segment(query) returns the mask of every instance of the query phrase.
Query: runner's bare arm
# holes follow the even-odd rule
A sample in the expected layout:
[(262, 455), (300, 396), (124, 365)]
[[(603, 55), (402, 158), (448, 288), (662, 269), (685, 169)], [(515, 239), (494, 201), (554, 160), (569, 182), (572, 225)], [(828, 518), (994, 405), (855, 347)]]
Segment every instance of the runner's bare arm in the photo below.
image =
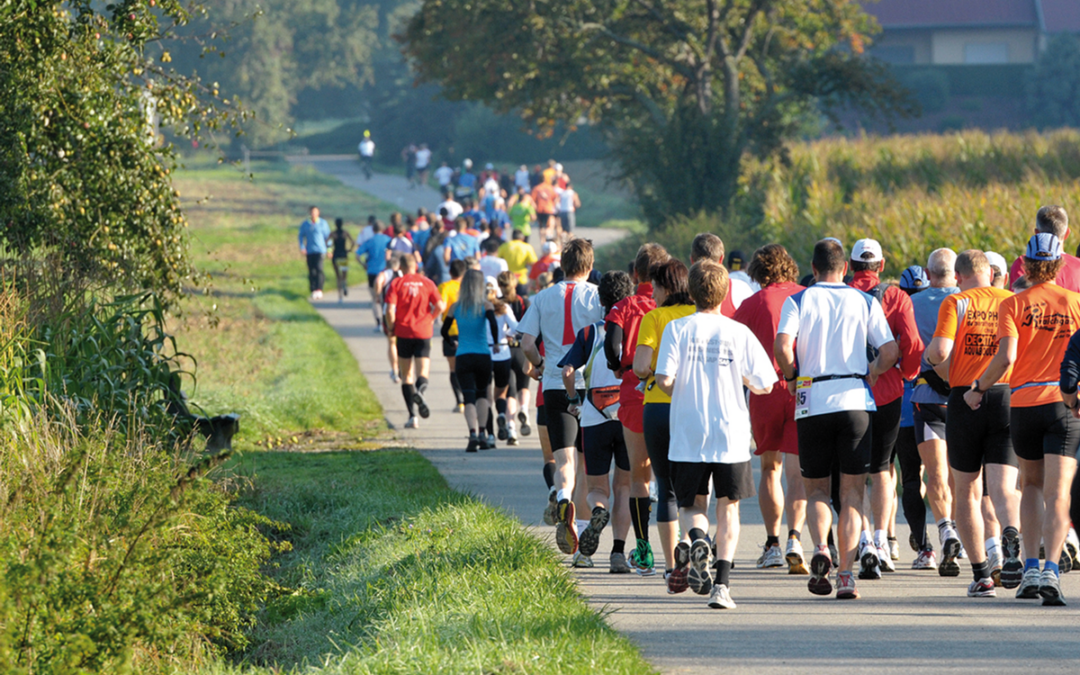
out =
[(795, 367), (795, 355), (794, 351), (795, 337), (784, 333), (778, 333), (774, 342), (774, 355), (785, 379), (789, 393), (794, 396), (796, 388), (796, 381), (797, 375)]
[(540, 368), (544, 359), (540, 356), (537, 344), (537, 336), (526, 333), (523, 334), (521, 346), (526, 359), (532, 367), (529, 375), (535, 380), (540, 381), (542, 378), (542, 372)]
[(645, 345), (639, 345), (635, 351), (633, 363), (633, 370), (635, 374), (639, 379), (644, 380), (653, 375), (652, 365), (652, 360), (654, 352), (653, 348)]
[(897, 364), (901, 354), (900, 347), (895, 340), (883, 344), (879, 349), (878, 356), (869, 366), (869, 372), (867, 378), (869, 384), (873, 386), (881, 375), (887, 372)]
[(675, 382), (675, 377), (670, 375), (658, 374), (655, 381), (658, 388), (668, 396), (672, 396)]
[(954, 340), (943, 337), (934, 337), (925, 352), (924, 357), (928, 363), (932, 366), (937, 374), (947, 381), (948, 379), (948, 368), (952, 351), (954, 344)]
[[(971, 389), (964, 394), (964, 399), (972, 410), (977, 410), (981, 405), (983, 394), (987, 389), (997, 383), (1016, 361), (1017, 355), (1017, 342), (1015, 337), (1004, 336), (999, 339), (997, 352), (985, 370), (975, 382), (971, 383)], [(966, 383), (950, 383), (954, 386), (965, 386)]]

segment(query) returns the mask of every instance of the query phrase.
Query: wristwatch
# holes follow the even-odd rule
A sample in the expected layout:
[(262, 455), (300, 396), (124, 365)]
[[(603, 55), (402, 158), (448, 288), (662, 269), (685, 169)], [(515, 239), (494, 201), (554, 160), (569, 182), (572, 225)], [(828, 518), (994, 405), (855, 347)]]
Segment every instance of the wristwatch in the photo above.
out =
[(977, 378), (971, 385), (972, 390), (981, 395), (985, 394), (987, 390), (980, 389), (979, 385), (979, 381)]

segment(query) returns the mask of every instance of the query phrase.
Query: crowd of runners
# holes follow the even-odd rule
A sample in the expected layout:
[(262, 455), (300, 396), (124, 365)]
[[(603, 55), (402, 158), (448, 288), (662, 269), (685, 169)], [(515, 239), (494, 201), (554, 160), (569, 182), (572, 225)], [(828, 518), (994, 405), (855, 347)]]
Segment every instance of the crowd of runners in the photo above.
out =
[[(448, 190), (434, 217), (421, 210), (412, 218), (391, 215), (389, 229), (373, 218), (357, 238), (356, 257), (366, 265), (376, 323), (387, 338), (392, 379), (399, 380), (413, 429), (426, 417), (431, 340), (438, 321), (452, 390), (468, 431), (467, 452), (477, 452), (537, 432), (543, 451), (543, 477), (550, 493), (543, 517), (574, 567), (593, 567), (603, 529), (612, 528), (609, 572), (650, 577), (662, 572), (669, 594), (693, 590), (715, 608), (734, 608), (731, 569), (740, 531), (739, 501), (758, 494), (766, 538), (756, 567), (807, 576), (810, 594), (858, 599), (857, 580), (876, 580), (894, 571), (901, 557), (896, 522), (900, 508), (908, 524), (913, 568), (958, 578), (963, 559), (970, 568), (967, 596), (992, 598), (1000, 587), (1048, 606), (1065, 604), (1058, 577), (1080, 563), (1080, 542), (1071, 524), (1080, 509), (1075, 458), (1080, 441), (1080, 260), (1062, 251), (1069, 232), (1066, 210), (1052, 205), (1039, 209), (1026, 250), (1011, 263), (992, 251), (939, 249), (892, 281), (881, 278), (887, 264), (879, 241), (817, 241), (805, 276), (783, 246), (769, 243), (746, 257), (709, 233), (699, 234), (685, 253), (646, 243), (626, 270), (595, 271), (592, 244), (537, 212), (520, 221), (495, 217), (507, 190), (485, 182), (473, 200)], [(532, 225), (551, 233), (539, 258), (526, 238)], [(660, 550), (655, 553), (648, 531), (654, 510)], [(751, 453), (759, 457), (762, 477), (754, 485)], [(529, 381), (537, 380), (534, 416)], [(805, 527), (811, 539), (808, 553), (800, 538)], [(555, 163), (548, 186), (559, 185)]]

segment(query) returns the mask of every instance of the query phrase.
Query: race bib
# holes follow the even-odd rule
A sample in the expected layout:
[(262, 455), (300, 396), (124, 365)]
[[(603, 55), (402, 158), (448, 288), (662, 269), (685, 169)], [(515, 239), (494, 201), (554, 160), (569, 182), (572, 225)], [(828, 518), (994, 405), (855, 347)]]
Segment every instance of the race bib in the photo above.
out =
[(795, 396), (796, 400), (795, 419), (797, 420), (808, 416), (810, 411), (812, 378), (808, 377), (799, 377), (797, 379)]

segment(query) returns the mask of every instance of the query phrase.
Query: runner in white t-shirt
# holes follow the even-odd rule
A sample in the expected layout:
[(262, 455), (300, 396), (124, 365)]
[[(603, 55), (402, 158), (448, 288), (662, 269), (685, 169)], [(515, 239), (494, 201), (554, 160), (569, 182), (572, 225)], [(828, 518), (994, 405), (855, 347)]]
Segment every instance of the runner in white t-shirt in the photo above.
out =
[[(602, 320), (604, 316), (596, 286), (586, 282), (593, 266), (594, 256), (591, 241), (573, 238), (567, 245), (561, 258), (564, 280), (538, 293), (519, 324), (519, 331), (523, 334), (522, 347), (525, 356), (538, 372), (542, 372), (548, 433), (556, 462), (555, 487), (557, 491), (557, 521), (556, 542), (564, 553), (571, 554), (578, 549), (577, 525), (574, 520), (575, 508), (572, 496), (584, 507), (584, 494), (574, 494), (576, 465), (575, 445), (578, 434), (578, 420), (568, 410), (570, 404), (579, 403), (585, 380), (578, 374), (576, 392), (566, 392), (558, 364), (573, 344), (578, 331), (586, 326)], [(542, 333), (544, 337), (545, 357), (539, 355), (537, 340)]]
[(439, 168), (434, 171), (434, 175), (438, 183), (441, 190), (444, 190), (450, 186), (453, 176), (453, 169), (449, 166), (447, 162), (442, 162)]
[[(839, 568), (837, 578), (837, 599), (853, 599), (859, 597), (851, 570), (861, 526), (860, 508), (863, 502), (871, 449), (870, 418), (868, 412), (876, 409), (870, 386), (897, 361), (900, 352), (887, 323), (880, 303), (872, 296), (842, 283), (848, 264), (842, 246), (834, 240), (822, 240), (815, 244), (812, 267), (817, 284), (784, 300), (773, 352), (795, 398), (800, 464), (808, 498), (807, 521), (815, 547), (808, 589), (816, 595), (831, 595), (832, 587), (828, 577), (831, 563), (826, 541), (831, 522), (830, 499), (833, 464), (840, 467)], [(867, 344), (879, 351), (872, 363), (867, 357)]]
[[(768, 394), (778, 380), (771, 360), (749, 327), (721, 315), (720, 308), (728, 291), (728, 276), (723, 266), (709, 259), (696, 263), (690, 271), (688, 285), (697, 309), (695, 314), (671, 321), (664, 330), (656, 366), (656, 385), (672, 398), (670, 410), (671, 440), (669, 454), (671, 477), (679, 507), (681, 529), (688, 534), (691, 543), (680, 542), (676, 548), (676, 569), (688, 569), (688, 584), (697, 594), (710, 594), (709, 607), (733, 610), (736, 606), (730, 595), (730, 573), (740, 531), (739, 500), (755, 495), (751, 463), (751, 427), (744, 385), (755, 394)], [(715, 579), (709, 577), (711, 550), (706, 535), (710, 524), (706, 514), (710, 481), (715, 491), (717, 521)]]

